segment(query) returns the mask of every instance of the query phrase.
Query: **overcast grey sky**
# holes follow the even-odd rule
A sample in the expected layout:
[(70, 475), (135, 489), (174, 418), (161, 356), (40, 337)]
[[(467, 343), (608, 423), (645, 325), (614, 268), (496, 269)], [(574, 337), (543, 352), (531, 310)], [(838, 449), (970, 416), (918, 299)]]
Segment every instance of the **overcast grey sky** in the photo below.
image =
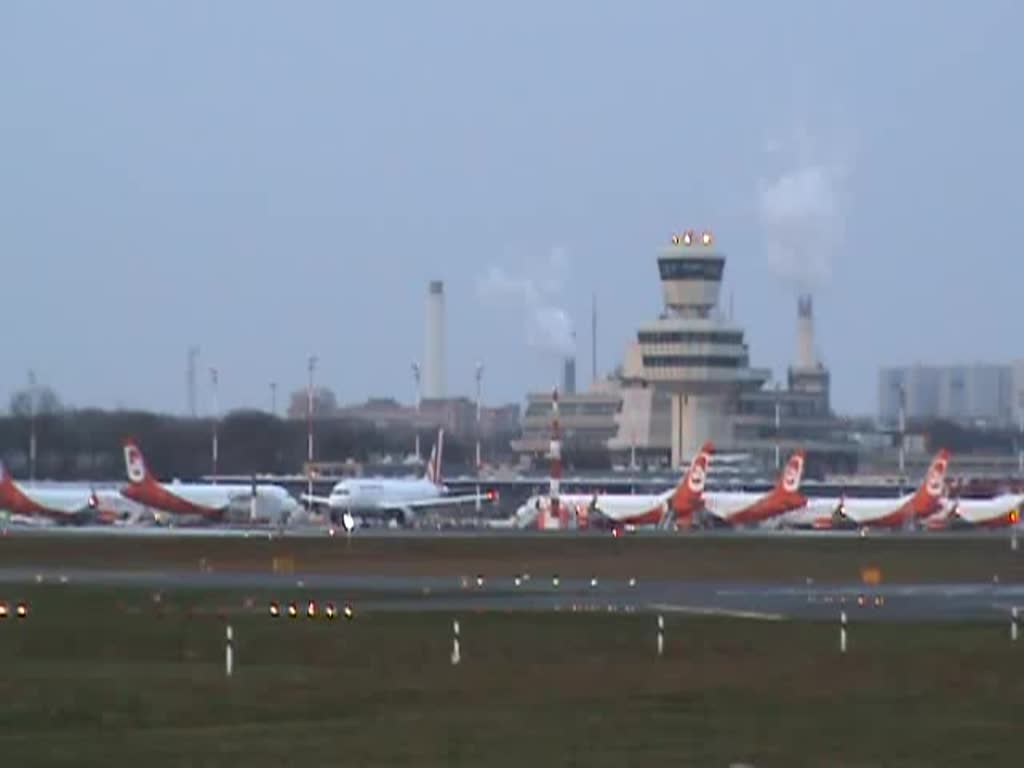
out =
[[(841, 410), (874, 411), (878, 364), (909, 361), (1000, 360), (1022, 355), (1015, 315), (1024, 278), (1021, 196), (1024, 3), (1008, 1), (774, 2), (312, 2), (51, 2), (7, 1), (0, 9), (0, 312), (3, 342), (0, 399), (24, 384), (29, 367), (71, 404), (184, 410), (186, 349), (202, 346), (201, 400), (208, 401), (206, 366), (219, 366), (223, 406), (267, 406), (271, 379), (286, 390), (303, 385), (307, 354), (320, 356), (319, 378), (347, 402), (376, 392), (412, 399), (410, 362), (422, 356), (426, 282), (444, 278), (448, 295), (448, 389), (471, 392), (473, 363), (484, 361), (487, 400), (519, 400), (527, 388), (548, 387), (555, 379), (554, 357), (529, 326), (522, 302), (483, 287), (489, 275), (537, 283), (544, 308), (565, 310), (578, 327), (581, 372), (589, 372), (589, 310), (592, 291), (600, 303), (599, 359), (603, 370), (618, 362), (637, 326), (660, 311), (654, 254), (676, 229), (712, 227), (728, 257), (724, 295), (735, 294), (735, 318), (747, 327), (752, 362), (782, 372), (795, 353), (794, 265), (779, 261), (760, 193), (785, 194), (782, 247), (795, 238), (814, 274), (819, 347), (833, 372), (834, 401)], [(548, 263), (559, 273), (544, 285)]]

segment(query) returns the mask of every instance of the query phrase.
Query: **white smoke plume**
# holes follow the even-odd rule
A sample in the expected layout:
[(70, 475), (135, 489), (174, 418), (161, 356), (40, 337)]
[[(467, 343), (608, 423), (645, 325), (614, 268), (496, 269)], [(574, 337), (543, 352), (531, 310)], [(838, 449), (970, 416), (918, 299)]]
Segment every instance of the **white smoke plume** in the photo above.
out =
[(847, 164), (835, 162), (795, 162), (789, 169), (761, 179), (758, 184), (758, 209), (766, 240), (767, 254), (771, 268), (779, 277), (803, 290), (809, 290), (829, 280), (834, 257), (841, 245), (845, 229), (844, 198)]
[(492, 266), (480, 281), (479, 290), (482, 298), (505, 298), (517, 303), (523, 314), (527, 343), (533, 348), (566, 356), (572, 354), (574, 349), (574, 331), (569, 313), (561, 306), (558, 300), (568, 273), (568, 258), (564, 250), (557, 248), (552, 251), (539, 279), (527, 276), (513, 276), (500, 267)]

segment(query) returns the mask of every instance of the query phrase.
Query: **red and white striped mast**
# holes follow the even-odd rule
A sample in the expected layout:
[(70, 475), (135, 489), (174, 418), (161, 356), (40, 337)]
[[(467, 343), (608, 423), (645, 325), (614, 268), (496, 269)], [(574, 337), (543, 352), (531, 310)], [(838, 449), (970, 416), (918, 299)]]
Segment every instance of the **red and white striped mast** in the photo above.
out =
[(562, 475), (561, 435), (559, 412), (559, 397), (557, 386), (552, 392), (552, 432), (550, 446), (550, 476), (549, 497), (551, 517), (562, 526), (562, 514), (560, 498), (560, 486)]

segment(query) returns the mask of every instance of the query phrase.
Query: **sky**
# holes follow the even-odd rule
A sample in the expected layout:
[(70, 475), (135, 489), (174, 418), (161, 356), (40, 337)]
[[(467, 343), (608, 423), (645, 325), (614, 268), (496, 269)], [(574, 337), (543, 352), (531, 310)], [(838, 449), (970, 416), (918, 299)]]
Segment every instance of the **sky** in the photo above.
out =
[(200, 346), (200, 408), (211, 408), (208, 367), (218, 367), (220, 408), (269, 407), (271, 380), (284, 392), (304, 386), (308, 355), (318, 355), (317, 378), (347, 403), (375, 394), (413, 400), (412, 361), (423, 359), (426, 283), (445, 280), (448, 390), (472, 395), (474, 364), (482, 363), (485, 402), (522, 401), (525, 391), (555, 384), (559, 358), (575, 332), (581, 380), (590, 379), (590, 301), (599, 305), (598, 366), (603, 373), (618, 364), (637, 328), (661, 312), (655, 256), (675, 231), (711, 229), (727, 257), (723, 295), (746, 330), (752, 364), (783, 372), (796, 355), (796, 294), (814, 292), (819, 354), (832, 371), (833, 403), (840, 412), (874, 413), (880, 364), (1001, 361), (1023, 356), (1014, 319), (1022, 283), (1024, 87), (1024, 5), (1012, 0), (965, 2), (842, 0), (576, 2), (346, 2), (10, 0), (0, 8), (0, 403), (26, 384), (29, 370), (71, 405), (185, 411), (187, 347)]

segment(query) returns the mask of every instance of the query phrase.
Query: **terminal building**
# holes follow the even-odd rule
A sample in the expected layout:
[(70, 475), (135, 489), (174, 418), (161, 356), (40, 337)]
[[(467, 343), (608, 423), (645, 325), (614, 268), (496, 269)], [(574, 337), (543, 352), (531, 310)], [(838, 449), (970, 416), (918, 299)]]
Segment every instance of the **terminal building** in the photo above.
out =
[[(765, 387), (773, 377), (770, 370), (752, 365), (743, 329), (730, 321), (719, 309), (719, 295), (726, 259), (710, 232), (678, 234), (656, 257), (664, 307), (657, 318), (639, 328), (615, 374), (585, 391), (559, 398), (564, 451), (570, 459), (574, 451), (606, 450), (612, 464), (680, 467), (694, 455), (704, 441), (712, 440), (720, 453), (746, 454), (766, 468), (780, 465), (788, 451), (801, 447), (808, 451), (808, 465), (831, 471), (849, 471), (856, 466), (856, 446), (847, 436), (846, 425), (832, 414), (829, 395), (830, 377), (814, 350), (812, 302), (808, 295), (798, 301), (798, 352), (795, 364), (788, 369), (786, 386)], [(528, 395), (522, 438), (512, 447), (525, 458), (540, 462), (546, 450), (551, 428), (551, 392)]]

